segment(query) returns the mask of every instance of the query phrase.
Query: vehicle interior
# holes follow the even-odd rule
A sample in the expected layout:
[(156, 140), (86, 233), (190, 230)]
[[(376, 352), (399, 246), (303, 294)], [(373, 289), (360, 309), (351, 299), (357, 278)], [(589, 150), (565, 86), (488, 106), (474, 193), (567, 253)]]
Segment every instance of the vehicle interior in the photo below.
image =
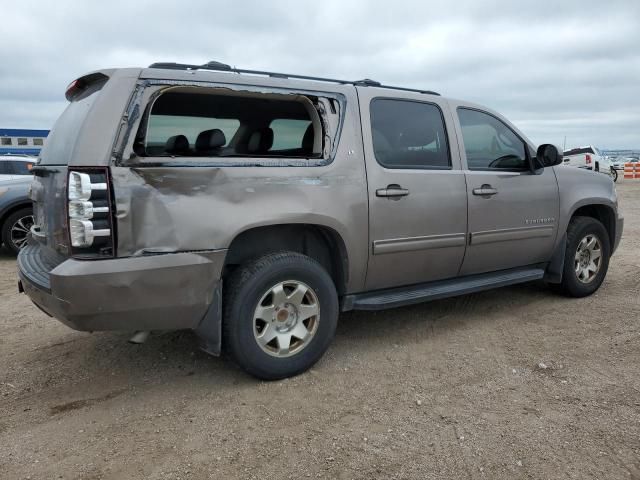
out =
[(450, 160), (444, 125), (439, 109), (434, 106), (420, 103), (385, 99), (376, 99), (371, 106), (372, 137), (375, 156), (382, 165), (388, 168), (450, 168)]
[(516, 134), (495, 118), (485, 113), (467, 109), (458, 109), (458, 115), (462, 130), (468, 168), (472, 170), (484, 170), (489, 169), (519, 171), (529, 169), (526, 145)]
[(321, 158), (323, 150), (323, 132), (322, 123), (313, 97), (291, 94), (287, 95), (246, 92), (240, 93), (224, 89), (180, 87), (168, 89), (153, 101), (137, 135), (134, 148), (138, 156), (183, 157), (262, 157)]

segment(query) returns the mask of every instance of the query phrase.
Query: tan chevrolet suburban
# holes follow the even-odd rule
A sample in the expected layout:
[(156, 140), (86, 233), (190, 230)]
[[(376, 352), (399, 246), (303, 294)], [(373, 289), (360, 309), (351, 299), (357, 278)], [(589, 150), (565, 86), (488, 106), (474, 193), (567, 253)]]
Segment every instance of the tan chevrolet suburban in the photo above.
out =
[(154, 64), (148, 68), (100, 70), (74, 80), (65, 94), (70, 103), (53, 128), (34, 171), (32, 194), (35, 218), (28, 244), (19, 254), (19, 286), (41, 310), (79, 331), (120, 330), (139, 332), (192, 328), (207, 353), (225, 353), (249, 373), (263, 379), (276, 379), (304, 372), (322, 356), (332, 340), (340, 311), (384, 309), (541, 279), (572, 297), (592, 294), (605, 279), (610, 256), (618, 245), (623, 225), (612, 180), (601, 174), (557, 168), (563, 157), (552, 144), (536, 148), (517, 128), (499, 114), (481, 106), (442, 97), (435, 92), (385, 86), (371, 80), (349, 81), (237, 69), (212, 61), (206, 65)]

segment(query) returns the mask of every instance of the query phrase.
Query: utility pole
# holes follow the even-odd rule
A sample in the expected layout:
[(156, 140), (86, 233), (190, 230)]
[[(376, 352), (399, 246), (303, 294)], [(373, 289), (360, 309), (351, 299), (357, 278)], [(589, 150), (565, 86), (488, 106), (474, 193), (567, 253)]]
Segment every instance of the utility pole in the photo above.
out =
[(563, 151), (567, 150), (566, 149), (566, 134), (564, 137)]

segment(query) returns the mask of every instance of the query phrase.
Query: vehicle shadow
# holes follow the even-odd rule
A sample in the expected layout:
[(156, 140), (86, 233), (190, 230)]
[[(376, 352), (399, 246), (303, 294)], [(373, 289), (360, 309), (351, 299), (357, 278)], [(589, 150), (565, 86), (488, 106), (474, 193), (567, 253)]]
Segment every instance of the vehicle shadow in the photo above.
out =
[[(76, 376), (80, 367), (88, 382), (93, 378), (109, 378), (114, 385), (127, 386), (161, 383), (166, 384), (181, 384), (181, 378), (193, 388), (199, 384), (206, 388), (255, 384), (256, 380), (247, 375), (225, 358), (211, 356), (199, 350), (196, 335), (189, 331), (153, 333), (144, 344), (137, 345), (126, 342), (133, 332), (98, 332), (93, 334), (70, 331), (48, 343), (44, 342), (32, 350), (24, 360), (28, 366), (40, 371), (44, 383), (63, 385)], [(523, 308), (549, 294), (541, 285), (534, 283), (377, 312), (346, 312), (341, 315), (335, 339), (326, 357), (315, 370), (331, 369), (348, 361), (355, 351), (361, 353), (391, 345), (399, 346), (429, 341), (440, 335), (447, 335), (462, 327), (468, 328), (469, 322), (484, 322), (517, 306)]]

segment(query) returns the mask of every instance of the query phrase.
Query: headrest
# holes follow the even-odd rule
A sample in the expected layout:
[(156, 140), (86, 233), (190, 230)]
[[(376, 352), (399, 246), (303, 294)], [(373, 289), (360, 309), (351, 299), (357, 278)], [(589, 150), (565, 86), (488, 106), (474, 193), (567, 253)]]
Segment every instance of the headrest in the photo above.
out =
[(301, 148), (306, 152), (313, 153), (314, 141), (314, 130), (313, 123), (310, 123), (305, 132), (302, 141)]
[(272, 129), (267, 127), (258, 130), (252, 133), (250, 137), (248, 142), (247, 149), (249, 153), (265, 153), (272, 147), (274, 138), (274, 134)]
[(188, 152), (190, 147), (188, 139), (185, 135), (176, 135), (169, 138), (166, 143), (165, 148), (165, 152), (172, 154), (179, 154)]
[(205, 152), (213, 150), (221, 147), (226, 144), (226, 139), (224, 133), (219, 129), (212, 129), (201, 132), (198, 136), (196, 142), (196, 150), (200, 152)]

